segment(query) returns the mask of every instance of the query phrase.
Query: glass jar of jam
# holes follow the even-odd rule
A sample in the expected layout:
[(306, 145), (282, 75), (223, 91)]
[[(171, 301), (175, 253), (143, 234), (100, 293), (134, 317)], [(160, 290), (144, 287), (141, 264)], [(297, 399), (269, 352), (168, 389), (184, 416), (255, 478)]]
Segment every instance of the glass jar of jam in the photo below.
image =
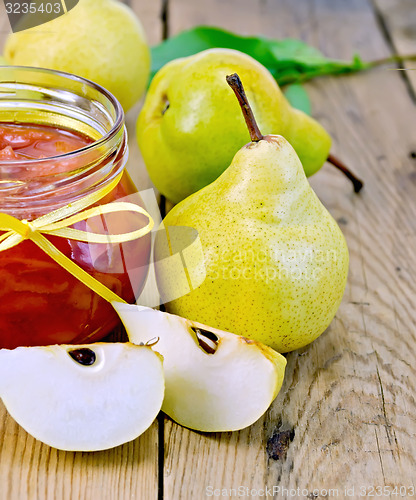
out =
[[(20, 220), (30, 221), (100, 190), (111, 183), (123, 172), (121, 180), (114, 189), (96, 204), (105, 204), (121, 199), (142, 206), (141, 198), (124, 169), (128, 154), (127, 140), (122, 108), (115, 98), (103, 88), (85, 79), (54, 71), (19, 67), (0, 67), (0, 213), (6, 213)], [(99, 340), (117, 326), (118, 318), (111, 305), (54, 261), (29, 239), (0, 253), (0, 348), (61, 343), (82, 343)], [(128, 302), (133, 302), (140, 294), (146, 280), (150, 250), (150, 235), (121, 244), (88, 243), (48, 235), (49, 240), (62, 252), (84, 270)], [(144, 215), (127, 212), (119, 212), (94, 217), (71, 226), (77, 229), (103, 234), (117, 234), (130, 232), (146, 225), (149, 221)]]

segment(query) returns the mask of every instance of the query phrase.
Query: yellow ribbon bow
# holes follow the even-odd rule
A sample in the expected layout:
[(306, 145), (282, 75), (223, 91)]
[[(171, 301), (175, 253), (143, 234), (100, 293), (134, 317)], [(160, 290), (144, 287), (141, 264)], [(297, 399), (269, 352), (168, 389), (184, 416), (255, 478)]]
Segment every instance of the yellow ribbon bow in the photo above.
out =
[[(147, 234), (152, 230), (154, 223), (150, 215), (141, 207), (129, 202), (114, 202), (84, 210), (110, 193), (118, 184), (123, 174), (121, 173), (113, 181), (103, 188), (83, 198), (40, 217), (32, 221), (20, 220), (8, 214), (0, 213), (0, 231), (6, 231), (0, 238), (0, 252), (11, 248), (26, 240), (32, 241), (61, 266), (85, 285), (107, 301), (126, 302), (116, 294), (85, 271), (66, 256), (51, 243), (44, 235), (52, 235), (74, 240), (92, 243), (121, 243), (134, 240)], [(92, 217), (105, 214), (124, 211), (135, 212), (145, 215), (149, 221), (145, 227), (128, 233), (112, 235), (98, 234), (74, 229), (69, 226)]]

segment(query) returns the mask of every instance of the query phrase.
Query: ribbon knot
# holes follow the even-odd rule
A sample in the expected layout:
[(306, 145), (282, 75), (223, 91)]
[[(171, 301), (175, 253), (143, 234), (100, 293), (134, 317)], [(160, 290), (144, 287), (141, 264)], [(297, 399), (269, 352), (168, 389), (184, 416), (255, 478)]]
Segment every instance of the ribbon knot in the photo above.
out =
[[(34, 220), (35, 221), (20, 220), (8, 214), (0, 213), (0, 231), (5, 231), (0, 237), (0, 252), (10, 249), (25, 240), (30, 240), (40, 248), (50, 257), (71, 274), (107, 301), (126, 302), (85, 271), (54, 246), (44, 235), (51, 235), (91, 243), (117, 244), (137, 239), (147, 234), (152, 230), (154, 223), (150, 215), (141, 207), (129, 202), (114, 202), (84, 210), (86, 208), (94, 204), (111, 192), (116, 187), (122, 176), (122, 172), (110, 183), (96, 192)], [(110, 213), (128, 211), (145, 215), (148, 219), (147, 225), (136, 230), (127, 233), (112, 235), (93, 233), (79, 230), (69, 227), (78, 222), (87, 220), (89, 218)]]
[(33, 231), (33, 229), (30, 222), (28, 220), (24, 219), (20, 222), (25, 226), (24, 230), (19, 234), (25, 239), (30, 239), (30, 235)]

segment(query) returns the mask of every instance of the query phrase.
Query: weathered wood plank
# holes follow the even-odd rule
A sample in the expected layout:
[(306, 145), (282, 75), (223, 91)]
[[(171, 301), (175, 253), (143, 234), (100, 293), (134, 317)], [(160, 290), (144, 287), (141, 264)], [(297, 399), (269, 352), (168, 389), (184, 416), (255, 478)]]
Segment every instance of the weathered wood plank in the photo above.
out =
[(0, 472), (1, 482), (0, 486), (1, 498), (7, 499), (82, 499), (101, 498), (106, 499), (157, 498), (157, 429), (155, 425), (145, 434), (135, 441), (105, 452), (87, 453), (73, 453), (58, 451), (40, 443), (27, 434), (7, 415), (1, 404), (1, 433)]
[[(394, 49), (397, 54), (405, 55), (416, 54), (416, 6), (414, 0), (373, 0), (381, 24), (386, 32), (386, 37)], [(416, 60), (404, 62), (405, 74), (413, 91), (413, 96), (416, 101)]]
[[(339, 497), (345, 497), (344, 487), (355, 488), (355, 495), (361, 486), (412, 485), (416, 454), (415, 435), (414, 364), (416, 327), (415, 298), (415, 160), (408, 156), (416, 147), (414, 132), (416, 124), (415, 108), (399, 74), (386, 67), (353, 76), (321, 79), (308, 84), (315, 116), (328, 128), (334, 139), (333, 150), (362, 175), (367, 184), (361, 196), (355, 196), (344, 178), (327, 166), (310, 181), (318, 195), (341, 225), (350, 249), (351, 262), (348, 285), (342, 305), (330, 328), (311, 346), (288, 355), (287, 375), (283, 388), (271, 410), (253, 427), (238, 433), (204, 435), (184, 429), (167, 420), (165, 427), (165, 498), (170, 500), (204, 498), (207, 485), (219, 488), (236, 488), (241, 485), (256, 488), (273, 487), (319, 489), (338, 488)], [(348, 58), (358, 51), (367, 60), (382, 58), (390, 54), (370, 3), (365, 0), (299, 0), (249, 0), (210, 1), (203, 9), (198, 3), (184, 0), (170, 0), (170, 29), (172, 34), (197, 24), (212, 24), (247, 34), (261, 34), (277, 37), (300, 37), (333, 57)]]
[[(0, 402), (0, 498), (6, 500), (43, 500), (98, 499), (103, 500), (144, 499), (149, 500), (156, 499), (158, 495), (158, 425), (156, 421), (148, 431), (139, 438), (132, 442), (108, 451), (92, 453), (74, 453), (58, 451), (36, 441), (14, 422)], [(135, 122), (140, 104), (127, 114), (126, 118), (129, 135), (130, 155), (128, 169), (139, 190), (150, 188), (150, 184), (135, 138)], [(157, 43), (161, 36), (161, 25), (159, 15), (161, 7), (161, 0), (150, 2), (134, 1), (131, 5), (141, 20), (150, 43)], [(1, 48), (10, 30), (3, 4), (0, 2), (0, 32)]]
[(10, 24), (8, 19), (4, 2), (0, 2), (0, 47), (3, 49), (4, 44), (8, 36), (11, 32), (11, 29)]

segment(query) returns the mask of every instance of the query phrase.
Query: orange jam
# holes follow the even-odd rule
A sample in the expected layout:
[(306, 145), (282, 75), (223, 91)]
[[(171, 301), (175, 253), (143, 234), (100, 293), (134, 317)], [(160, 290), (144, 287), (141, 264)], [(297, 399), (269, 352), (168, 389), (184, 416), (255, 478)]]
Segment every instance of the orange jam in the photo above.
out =
[[(94, 141), (88, 137), (79, 135), (71, 131), (58, 129), (50, 126), (46, 126), (22, 124), (0, 123), (0, 160), (4, 161), (46, 158), (56, 156), (83, 148)], [(53, 173), (49, 171), (48, 174)]]
[[(27, 240), (7, 250), (0, 252), (0, 348), (13, 348), (17, 346), (44, 345), (59, 343), (83, 343), (98, 340), (113, 330), (118, 325), (118, 318), (110, 304), (100, 297), (61, 267), (31, 241)], [(150, 251), (150, 234), (142, 238), (123, 244), (91, 244), (53, 236), (47, 237), (57, 248), (82, 268), (125, 300), (132, 303), (140, 293), (145, 282)], [(53, 158), (86, 147), (94, 141), (90, 138), (67, 130), (41, 125), (0, 123), (0, 181), (13, 167), (13, 162), (45, 158), (51, 158), (51, 162), (39, 162), (39, 171), (35, 173), (37, 179), (74, 169), (74, 158), (66, 161), (64, 156)], [(148, 222), (145, 216), (122, 213), (93, 217), (88, 222), (82, 221), (71, 227), (86, 231), (117, 233), (128, 232), (143, 226)], [(124, 173), (122, 179), (115, 189), (97, 204), (104, 204), (128, 196), (129, 201), (143, 206), (142, 201), (128, 175)], [(29, 169), (26, 176), (33, 176), (33, 169)], [(131, 270), (132, 264), (135, 268), (133, 281)], [(2, 195), (0, 189), (0, 206)]]

